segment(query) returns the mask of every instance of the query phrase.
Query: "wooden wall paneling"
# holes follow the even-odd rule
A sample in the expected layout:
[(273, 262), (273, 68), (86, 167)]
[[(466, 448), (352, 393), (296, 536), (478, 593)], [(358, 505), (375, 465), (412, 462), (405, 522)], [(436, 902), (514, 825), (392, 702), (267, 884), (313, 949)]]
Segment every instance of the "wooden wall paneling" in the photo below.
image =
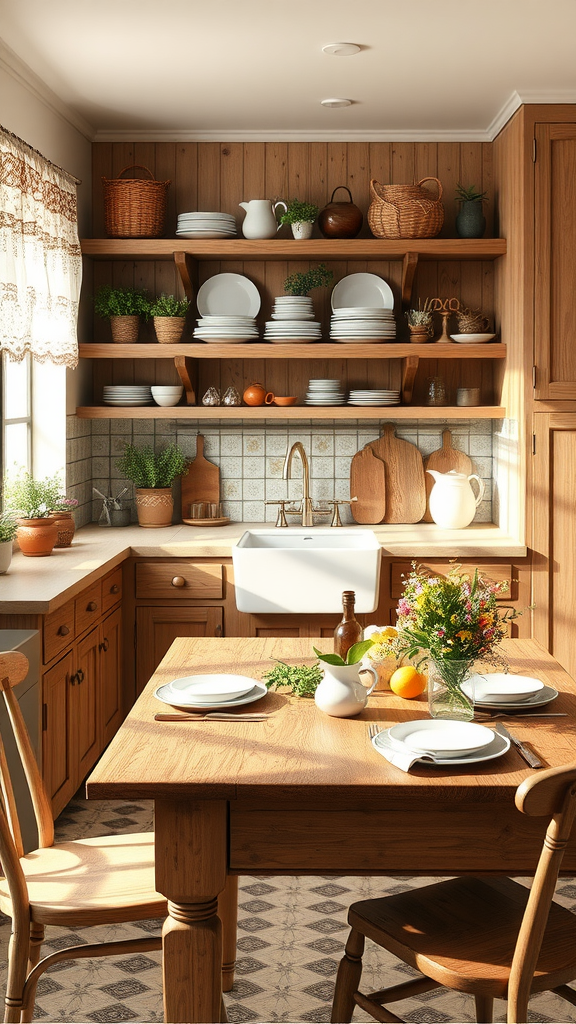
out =
[(198, 142), (176, 143), (175, 160), (176, 158), (173, 186), (173, 192), (176, 214), (194, 211), (198, 210)]
[(274, 201), (285, 198), (288, 187), (288, 144), (281, 142), (265, 143), (265, 195), (261, 197)]
[[(245, 263), (244, 273), (257, 285), (261, 299), (261, 305), (260, 310), (257, 316), (257, 323), (261, 331), (263, 331), (266, 320), (270, 319), (271, 307), (271, 303), (266, 285), (266, 270), (267, 264), (263, 261), (250, 261)], [(281, 292), (276, 294), (283, 294)]]
[[(134, 144), (129, 142), (118, 142), (113, 144), (113, 177), (118, 177), (123, 169), (136, 163), (134, 148)], [(126, 177), (130, 176), (127, 172)]]
[[(252, 199), (262, 199), (267, 198), (265, 193), (266, 177), (266, 147), (264, 143), (245, 143), (243, 149), (244, 194), (241, 198), (242, 202)], [(244, 216), (243, 211), (236, 209), (235, 214), (239, 221)]]
[(177, 208), (176, 193), (176, 143), (171, 142), (156, 144), (155, 163), (155, 176), (157, 181), (170, 181), (167, 193), (166, 202), (165, 235), (170, 238), (175, 234), (177, 223), (177, 214), (182, 211)]
[[(301, 201), (309, 201), (309, 144), (304, 142), (296, 142), (288, 144), (288, 160), (287, 193), (282, 197), (286, 202), (295, 198)], [(289, 225), (280, 230), (287, 237), (292, 237), (292, 232)]]
[[(370, 202), (369, 178), (370, 155), (370, 145), (367, 141), (348, 144), (347, 165), (347, 179), (346, 183), (351, 192), (354, 203), (363, 212), (363, 225), (358, 237), (370, 237), (371, 233), (368, 228), (367, 219), (367, 213)], [(348, 195), (342, 190), (336, 194), (336, 199), (346, 200)]]
[(238, 143), (222, 143), (220, 150), (220, 201), (218, 209), (237, 217), (242, 211), (238, 204), (245, 199), (244, 172), (244, 144)]
[(274, 260), (263, 265), (258, 263), (259, 272), (259, 276), (262, 275), (263, 285), (260, 289), (262, 300), (262, 307), (260, 320), (262, 328), (270, 317), (274, 302), (275, 297), (285, 294), (284, 287), (284, 282), (290, 273), (288, 261), (278, 261)]
[(460, 177), (460, 143), (438, 143), (438, 171), (436, 175), (441, 182), (443, 187), (444, 221), (439, 237), (456, 237), (455, 220), (457, 211), (454, 199), (456, 185)]
[[(392, 180), (391, 176), (392, 156), (392, 143), (386, 142), (371, 142), (369, 145), (369, 163), (368, 176), (369, 182), (374, 179), (381, 184), (389, 184)], [(366, 237), (371, 237), (372, 233), (368, 227), (366, 218)], [(371, 202), (371, 196), (369, 190), (369, 199)]]
[(398, 184), (410, 184), (414, 182), (415, 166), (415, 155), (414, 150), (415, 144), (412, 142), (399, 143), (395, 142), (392, 144), (391, 161), (391, 182)]
[(92, 237), (101, 238), (106, 237), (104, 226), (104, 210), (102, 177), (113, 178), (113, 156), (111, 143), (101, 143), (92, 146)]
[(427, 142), (425, 143), (415, 143), (414, 148), (414, 176), (417, 181), (424, 177), (432, 175), (437, 177), (438, 149), (438, 143)]
[[(347, 163), (348, 151), (348, 147), (346, 143), (334, 142), (327, 142), (327, 202), (329, 202), (334, 189), (338, 186), (347, 184), (348, 170)], [(346, 192), (338, 192), (335, 197), (335, 201), (347, 200)]]
[[(327, 142), (312, 142), (308, 144), (309, 156), (309, 168), (308, 172), (309, 188), (309, 201), (315, 203), (321, 211), (329, 199), (327, 192)], [(316, 224), (313, 232), (316, 237), (323, 237)]]
[[(136, 142), (134, 145), (134, 163), (147, 168), (153, 175), (154, 179), (158, 180), (156, 173), (156, 154), (157, 146), (156, 142), (147, 141), (143, 142)], [(150, 180), (148, 175), (138, 167), (132, 172), (127, 174), (126, 177), (132, 177)], [(165, 146), (165, 143), (161, 143), (158, 148)]]
[(198, 383), (197, 404), (202, 404), (202, 398), (209, 387), (214, 387), (222, 391), (221, 376), (225, 369), (223, 361), (216, 359), (202, 359), (198, 361)]
[(198, 144), (198, 191), (197, 195), (198, 209), (204, 211), (211, 212), (220, 211), (220, 183), (221, 165), (220, 144), (213, 142), (203, 142)]
[(484, 203), (484, 212), (486, 219), (486, 226), (485, 237), (499, 237), (496, 229), (495, 218), (494, 172), (493, 165), (493, 143), (482, 143), (482, 191), (486, 190), (488, 194), (487, 199)]
[(223, 392), (230, 386), (235, 387), (238, 391), (241, 397), (246, 387), (245, 378), (245, 371), (246, 361), (238, 359), (227, 360), (221, 372), (221, 381)]

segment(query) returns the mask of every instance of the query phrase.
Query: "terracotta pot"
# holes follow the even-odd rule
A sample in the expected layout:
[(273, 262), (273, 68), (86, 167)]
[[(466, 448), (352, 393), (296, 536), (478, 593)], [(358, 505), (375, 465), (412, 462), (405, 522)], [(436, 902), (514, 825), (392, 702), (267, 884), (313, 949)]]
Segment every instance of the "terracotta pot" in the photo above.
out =
[(72, 512), (66, 511), (51, 511), (51, 515), (56, 523), (58, 532), (55, 547), (60, 548), (67, 547), (71, 545), (75, 532), (75, 521)]
[(172, 525), (172, 519), (174, 503), (171, 488), (136, 488), (136, 506), (139, 525), (145, 528), (155, 528), (168, 527)]
[(156, 336), (159, 343), (164, 344), (175, 344), (180, 342), (185, 324), (185, 317), (159, 317), (155, 316), (153, 319)]
[(35, 557), (50, 555), (57, 541), (58, 532), (55, 520), (49, 516), (40, 518), (28, 519), (21, 518), (17, 519), (18, 526), (17, 533), (17, 538), (20, 549), (24, 555)]
[(138, 342), (139, 318), (136, 314), (132, 316), (110, 316), (110, 322), (113, 342), (127, 344)]

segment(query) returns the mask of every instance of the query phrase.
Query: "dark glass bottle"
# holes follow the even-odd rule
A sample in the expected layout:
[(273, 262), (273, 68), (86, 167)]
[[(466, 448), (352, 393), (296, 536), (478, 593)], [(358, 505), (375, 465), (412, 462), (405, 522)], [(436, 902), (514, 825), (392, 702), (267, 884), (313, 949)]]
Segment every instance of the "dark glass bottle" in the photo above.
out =
[(339, 655), (345, 660), (349, 648), (359, 641), (362, 637), (363, 628), (354, 616), (355, 598), (355, 591), (344, 591), (342, 596), (343, 606), (343, 616), (341, 621), (334, 631), (334, 652)]

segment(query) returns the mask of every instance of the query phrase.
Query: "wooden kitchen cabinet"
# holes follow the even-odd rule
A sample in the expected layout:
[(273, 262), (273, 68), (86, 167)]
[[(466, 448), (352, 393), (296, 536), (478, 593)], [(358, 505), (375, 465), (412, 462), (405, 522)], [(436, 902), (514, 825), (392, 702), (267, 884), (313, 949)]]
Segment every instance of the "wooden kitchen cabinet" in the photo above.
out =
[[(212, 637), (223, 636), (223, 607), (193, 607), (187, 606), (163, 607), (138, 607), (136, 611), (136, 685), (137, 693), (141, 692), (176, 637)], [(193, 672), (192, 665), (189, 673)]]
[(98, 718), (99, 726), (100, 745), (102, 749), (111, 741), (123, 718), (122, 665), (122, 610), (118, 608), (104, 618), (100, 626), (99, 648), (100, 702)]

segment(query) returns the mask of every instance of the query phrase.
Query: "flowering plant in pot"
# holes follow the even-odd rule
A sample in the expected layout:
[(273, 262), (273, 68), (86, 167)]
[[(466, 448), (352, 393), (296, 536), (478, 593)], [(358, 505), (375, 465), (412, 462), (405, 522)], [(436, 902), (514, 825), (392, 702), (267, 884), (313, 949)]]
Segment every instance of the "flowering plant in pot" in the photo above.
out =
[(98, 291), (94, 299), (94, 307), (97, 315), (110, 320), (113, 343), (133, 343), (138, 341), (139, 317), (149, 318), (149, 302), (145, 293), (141, 290), (126, 288), (113, 288), (109, 285), (104, 285)]
[(50, 555), (57, 541), (58, 531), (56, 522), (51, 511), (62, 499), (62, 483), (59, 475), (37, 480), (26, 470), (20, 469), (16, 476), (6, 478), (4, 492), (5, 510), (15, 518), (18, 527), (16, 535), (22, 553), (29, 556), (43, 556)]
[(186, 316), (190, 306), (190, 301), (186, 298), (180, 299), (173, 295), (161, 294), (149, 305), (149, 312), (153, 319), (155, 332), (159, 343), (168, 344), (179, 343), (184, 329)]
[(313, 224), (319, 212), (319, 207), (314, 204), (293, 199), (288, 202), (286, 212), (280, 217), (280, 224), (291, 224), (293, 237), (297, 239), (305, 239), (311, 237)]
[(14, 517), (9, 513), (2, 513), (0, 516), (0, 574), (5, 574), (10, 566), (12, 555), (13, 542), (16, 536), (17, 528), (17, 524)]
[(148, 528), (171, 526), (174, 503), (172, 493), (172, 485), (175, 479), (187, 471), (189, 460), (177, 444), (171, 443), (157, 453), (151, 445), (137, 445), (126, 443), (122, 457), (118, 460), (117, 465), (121, 473), (134, 484), (136, 492), (136, 505), (139, 525)]

